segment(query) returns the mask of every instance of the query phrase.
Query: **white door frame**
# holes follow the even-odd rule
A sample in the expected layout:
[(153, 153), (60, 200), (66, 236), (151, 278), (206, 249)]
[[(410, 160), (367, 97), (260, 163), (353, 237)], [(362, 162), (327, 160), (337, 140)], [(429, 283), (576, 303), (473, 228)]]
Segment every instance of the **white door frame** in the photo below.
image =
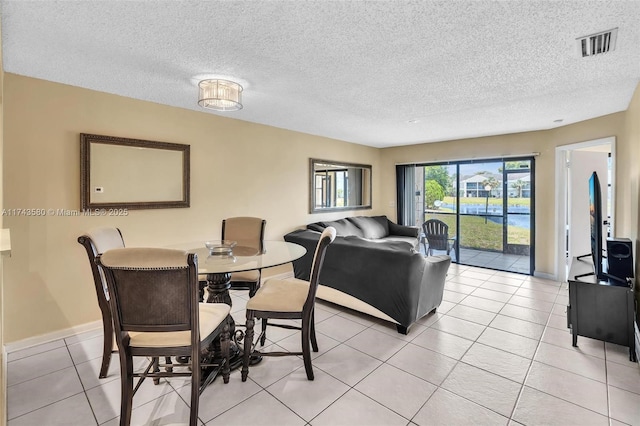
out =
[(611, 218), (610, 223), (611, 235), (615, 237), (615, 217), (616, 181), (615, 183), (616, 169), (615, 165), (616, 157), (616, 137), (612, 136), (604, 138), (560, 146), (556, 147), (556, 186), (555, 193), (556, 197), (555, 208), (555, 253), (554, 272), (557, 280), (562, 281), (566, 281), (565, 270), (566, 260), (566, 234), (565, 223), (567, 219), (568, 209), (567, 203), (568, 195), (568, 186), (566, 169), (567, 153), (573, 150), (589, 148), (595, 146), (609, 144), (611, 147)]

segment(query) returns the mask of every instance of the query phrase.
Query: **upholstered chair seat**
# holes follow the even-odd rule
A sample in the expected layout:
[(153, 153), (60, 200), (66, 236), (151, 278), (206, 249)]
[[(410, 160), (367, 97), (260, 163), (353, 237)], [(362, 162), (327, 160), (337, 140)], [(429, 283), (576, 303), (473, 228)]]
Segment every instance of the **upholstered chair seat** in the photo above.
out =
[(255, 283), (259, 282), (261, 276), (260, 271), (256, 270), (249, 271), (235, 272), (231, 274), (231, 278), (232, 288), (236, 288), (233, 283), (246, 283), (248, 282)]
[[(135, 347), (145, 347), (149, 348), (158, 347), (182, 347), (191, 345), (191, 335), (190, 331), (159, 332), (129, 332), (130, 346)], [(217, 326), (223, 322), (230, 313), (230, 306), (222, 303), (215, 304), (203, 303), (199, 303), (199, 314), (200, 320), (199, 329), (199, 333), (201, 341), (214, 332)]]
[(309, 292), (309, 282), (299, 279), (291, 278), (285, 280), (271, 279), (267, 281), (247, 303), (246, 308), (251, 310), (260, 311), (295, 312), (302, 311)]

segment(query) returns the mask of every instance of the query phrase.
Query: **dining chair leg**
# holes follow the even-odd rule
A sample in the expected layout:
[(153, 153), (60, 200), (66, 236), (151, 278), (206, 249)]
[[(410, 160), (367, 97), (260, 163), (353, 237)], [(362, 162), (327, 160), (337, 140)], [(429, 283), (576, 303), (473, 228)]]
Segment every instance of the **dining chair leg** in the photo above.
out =
[(246, 321), (246, 330), (244, 340), (244, 345), (243, 362), (241, 372), (241, 379), (243, 382), (247, 380), (248, 372), (249, 362), (251, 354), (252, 345), (254, 334), (254, 326), (255, 320), (252, 312), (248, 311)]
[(318, 352), (318, 347), (315, 330), (315, 312), (313, 311), (311, 315), (310, 326), (310, 332), (311, 346), (314, 352)]
[(261, 346), (264, 346), (266, 341), (266, 333), (268, 324), (268, 320), (267, 318), (263, 318), (261, 321), (261, 325), (262, 329), (260, 342)]
[(198, 426), (198, 416), (199, 402), (200, 390), (201, 374), (200, 359), (201, 355), (197, 350), (192, 350), (191, 363), (192, 363), (191, 368), (192, 373), (191, 382), (191, 391), (190, 414), (190, 419), (189, 426)]
[[(159, 372), (160, 371), (159, 366), (159, 359), (158, 357), (154, 357), (153, 360), (153, 365), (152, 372), (155, 373)], [(158, 385), (160, 381), (160, 379), (156, 377), (157, 378), (153, 378), (153, 381), (155, 385)]]
[(129, 426), (131, 421), (132, 404), (133, 394), (133, 360), (131, 355), (127, 353), (121, 353), (119, 354), (121, 365), (121, 401), (120, 422), (120, 426)]
[(311, 355), (310, 328), (310, 324), (309, 319), (302, 318), (302, 346), (303, 358), (307, 379), (311, 381), (314, 380), (314, 376), (311, 359)]
[(101, 368), (99, 374), (100, 379), (107, 377), (110, 364), (111, 358), (113, 351), (113, 330), (112, 319), (110, 318), (103, 317), (103, 332), (104, 336), (103, 349), (102, 363)]

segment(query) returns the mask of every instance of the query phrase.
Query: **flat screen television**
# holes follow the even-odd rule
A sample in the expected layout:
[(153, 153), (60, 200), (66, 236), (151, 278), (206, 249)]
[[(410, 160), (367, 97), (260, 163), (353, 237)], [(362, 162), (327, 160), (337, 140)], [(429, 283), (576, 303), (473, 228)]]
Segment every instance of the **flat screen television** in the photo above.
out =
[(578, 275), (575, 278), (591, 275), (595, 275), (598, 280), (612, 280), (618, 282), (626, 283), (626, 281), (617, 277), (610, 275), (604, 270), (603, 263), (603, 249), (602, 245), (603, 239), (603, 229), (602, 196), (600, 182), (597, 173), (594, 171), (589, 179), (589, 203), (590, 225), (590, 235), (591, 253), (582, 256), (578, 256), (578, 259), (591, 256), (593, 263), (594, 271), (593, 273)]
[(602, 214), (601, 187), (597, 173), (594, 171), (589, 179), (589, 197), (590, 227), (591, 252), (594, 268), (594, 275), (599, 279), (604, 278), (603, 274), (602, 237), (602, 231), (603, 225)]

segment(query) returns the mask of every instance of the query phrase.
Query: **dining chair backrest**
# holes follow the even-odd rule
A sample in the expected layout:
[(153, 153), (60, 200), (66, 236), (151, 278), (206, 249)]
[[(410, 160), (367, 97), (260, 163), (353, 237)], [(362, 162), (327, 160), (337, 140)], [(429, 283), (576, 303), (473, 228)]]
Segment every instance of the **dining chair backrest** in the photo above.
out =
[[(264, 252), (264, 235), (266, 224), (264, 219), (253, 217), (233, 217), (222, 220), (222, 239), (227, 240), (236, 241), (238, 246), (247, 247), (259, 253)], [(242, 289), (249, 290), (249, 296), (252, 297), (260, 286), (261, 278), (261, 270), (246, 271), (233, 273), (230, 276), (230, 288), (235, 290)]]
[(104, 267), (108, 285), (112, 296), (111, 305), (117, 337), (119, 332), (137, 331), (142, 332), (161, 332), (198, 330), (198, 301), (197, 256), (180, 250), (157, 248), (124, 248), (108, 251), (99, 257), (99, 261)]
[(110, 227), (101, 227), (91, 229), (78, 238), (78, 242), (85, 247), (89, 260), (99, 301), (103, 298), (108, 302), (109, 296), (108, 290), (102, 269), (96, 264), (95, 260), (97, 256), (107, 251), (112, 249), (125, 247), (124, 241), (121, 233), (118, 228)]
[(309, 284), (309, 291), (303, 310), (312, 309), (314, 304), (320, 277), (320, 274), (328, 246), (335, 240), (336, 234), (336, 229), (329, 226), (323, 230), (316, 248), (313, 258)]
[(233, 217), (222, 220), (222, 239), (236, 241), (239, 246), (250, 247), (262, 252), (264, 248), (264, 235), (266, 223), (264, 219), (253, 217)]
[(113, 341), (113, 321), (111, 311), (109, 304), (109, 294), (103, 270), (96, 262), (97, 256), (109, 250), (126, 247), (121, 233), (118, 228), (110, 227), (98, 227), (90, 230), (78, 238), (78, 242), (85, 248), (91, 269), (99, 307), (102, 315), (103, 329), (103, 351), (102, 364), (98, 376), (104, 379), (108, 373), (112, 353), (114, 348)]

